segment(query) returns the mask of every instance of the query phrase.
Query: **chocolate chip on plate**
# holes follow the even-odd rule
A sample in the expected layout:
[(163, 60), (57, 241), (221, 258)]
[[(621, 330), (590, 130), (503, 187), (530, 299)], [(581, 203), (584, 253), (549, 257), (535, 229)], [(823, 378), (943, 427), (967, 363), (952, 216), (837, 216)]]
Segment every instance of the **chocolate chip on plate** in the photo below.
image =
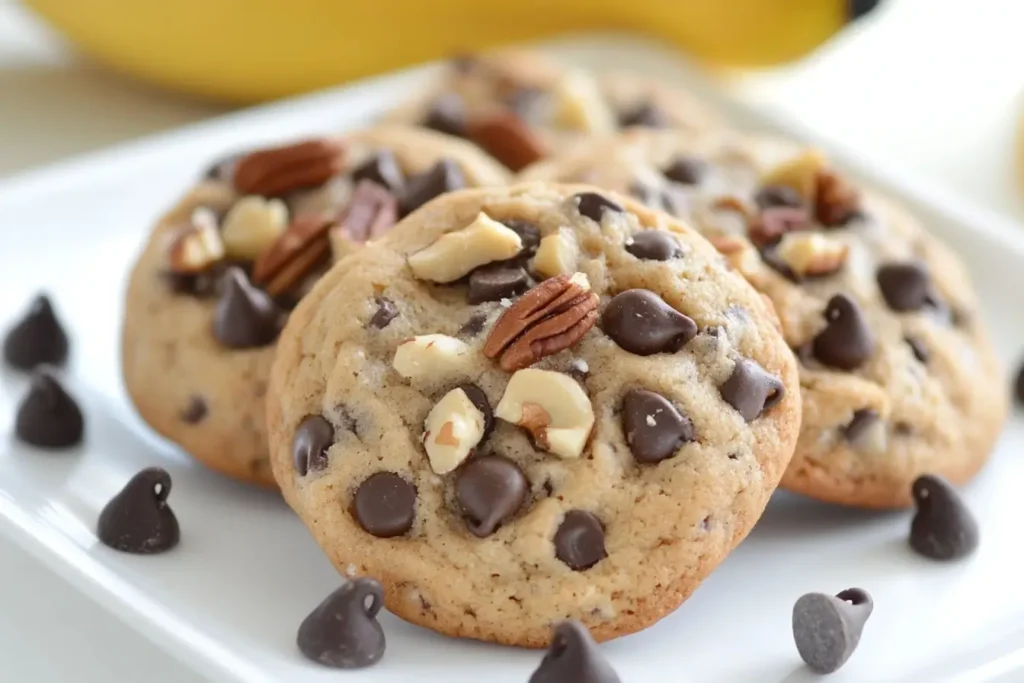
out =
[(621, 683), (621, 680), (601, 653), (596, 643), (583, 623), (574, 620), (561, 622), (555, 627), (551, 645), (538, 668), (530, 677), (529, 683)]
[(520, 267), (501, 264), (492, 264), (474, 270), (469, 277), (468, 283), (467, 300), (469, 304), (476, 304), (504, 299), (510, 299), (524, 292), (528, 287), (529, 283), (527, 275), (524, 269)]
[(368, 180), (383, 187), (396, 196), (401, 192), (405, 182), (404, 176), (398, 164), (394, 154), (391, 150), (382, 149), (359, 166), (352, 173), (352, 180), (354, 185), (363, 180)]
[(791, 187), (784, 185), (771, 185), (763, 187), (756, 192), (754, 199), (756, 204), (761, 209), (782, 207), (795, 208), (803, 207), (804, 203), (802, 198), (798, 191)]
[(25, 316), (13, 327), (8, 331), (3, 347), (4, 358), (7, 364), (20, 370), (30, 370), (42, 364), (57, 366), (64, 365), (68, 354), (68, 338), (54, 311), (49, 298), (44, 294), (39, 294), (33, 300)]
[(417, 494), (415, 487), (400, 476), (391, 472), (381, 471), (370, 476), (360, 484), (356, 492), (353, 508), (356, 519), (365, 531), (379, 538), (389, 538), (402, 535), (411, 530), (415, 517)]
[(446, 158), (439, 161), (429, 169), (409, 179), (406, 184), (405, 190), (400, 200), (401, 215), (404, 216), (414, 211), (441, 194), (464, 188), (466, 184), (462, 170), (458, 163), (450, 159)]
[(707, 165), (703, 160), (691, 156), (681, 155), (676, 157), (662, 170), (662, 174), (671, 181), (685, 185), (695, 185), (700, 183), (707, 169)]
[(384, 297), (377, 297), (376, 302), (378, 307), (369, 322), (369, 326), (376, 329), (382, 329), (388, 326), (392, 320), (398, 316), (398, 312), (394, 303), (390, 300)]
[(605, 534), (601, 521), (592, 512), (581, 510), (570, 510), (565, 515), (554, 537), (556, 557), (575, 571), (583, 571), (592, 567), (607, 556), (604, 542)]
[(592, 192), (585, 192), (574, 196), (579, 212), (582, 216), (589, 218), (594, 221), (600, 223), (602, 216), (605, 211), (620, 213), (624, 211), (622, 206), (600, 194)]
[(953, 486), (939, 475), (924, 474), (917, 478), (912, 485), (912, 493), (917, 509), (912, 522), (909, 540), (910, 546), (918, 553), (934, 560), (954, 560), (968, 556), (976, 550), (979, 542), (979, 530), (976, 520)]
[(484, 425), (480, 443), (487, 439), (494, 427), (494, 417), (493, 410), (485, 393), (477, 385), (470, 383), (465, 383), (457, 386), (462, 390), (473, 405), (483, 414), (484, 420)]
[(780, 379), (768, 372), (755, 361), (741, 357), (736, 363), (733, 371), (730, 376), (719, 388), (722, 398), (737, 410), (746, 422), (751, 422), (761, 415), (763, 411), (770, 409), (783, 398), (785, 389)]
[(622, 402), (622, 426), (626, 442), (635, 459), (641, 463), (656, 463), (673, 456), (683, 444), (694, 440), (694, 430), (691, 420), (685, 416), (665, 397), (649, 390), (633, 389), (626, 393)]
[(912, 262), (887, 264), (878, 268), (876, 275), (877, 282), (883, 297), (891, 310), (899, 312), (917, 311), (926, 305), (936, 303), (936, 298), (929, 273), (923, 264)]
[(71, 447), (81, 442), (84, 431), (84, 421), (82, 413), (76, 402), (65, 390), (53, 374), (45, 368), (35, 370), (29, 390), (19, 406), (16, 414), (15, 431), (17, 438), (23, 442), (37, 447), (57, 449)]
[(228, 269), (223, 278), (221, 286), (221, 294), (214, 312), (213, 335), (224, 347), (237, 349), (261, 347), (271, 344), (277, 337), (281, 324), (281, 312), (272, 299), (264, 292), (251, 285), (244, 272), (237, 266)]
[(619, 123), (621, 127), (638, 127), (661, 128), (667, 127), (669, 124), (668, 118), (662, 110), (649, 100), (644, 100), (632, 107), (621, 112), (619, 116)]
[(326, 468), (328, 461), (328, 450), (334, 441), (334, 428), (322, 415), (308, 415), (299, 425), (294, 435), (292, 446), (293, 464), (296, 471), (300, 476)]
[(455, 484), (455, 494), (470, 531), (476, 536), (485, 537), (494, 533), (501, 524), (513, 516), (525, 500), (529, 487), (525, 474), (515, 463), (505, 457), (492, 455), (471, 459), (458, 473)]
[(167, 501), (171, 488), (171, 478), (168, 472), (158, 467), (152, 467), (143, 470), (130, 479), (123, 489), (106, 504), (98, 518), (97, 535), (100, 541), (112, 548), (123, 552), (137, 554), (155, 554), (164, 552), (176, 546), (180, 538), (179, 524)]
[(371, 578), (362, 577), (348, 581), (322, 601), (302, 622), (297, 633), (297, 646), (304, 656), (313, 661), (328, 667), (343, 669), (355, 669), (368, 667), (379, 662), (385, 651), (386, 641), (383, 631), (376, 618), (383, 605), (383, 588), (379, 582)]
[(463, 99), (457, 93), (447, 93), (434, 100), (423, 122), (424, 127), (443, 133), (459, 137), (464, 137), (466, 130), (467, 116)]
[(676, 310), (655, 293), (644, 289), (631, 289), (620, 293), (611, 299), (602, 315), (602, 330), (625, 351), (643, 356), (659, 353), (671, 353), (679, 350), (697, 334), (697, 325), (692, 319)]
[(792, 616), (792, 626), (795, 643), (801, 657), (811, 670), (820, 674), (830, 674), (842, 667), (858, 646), (865, 624), (873, 611), (873, 601), (867, 592), (859, 588), (850, 588), (834, 596), (821, 593), (809, 593), (802, 596), (794, 604)]
[(208, 413), (208, 407), (206, 401), (200, 396), (194, 395), (190, 397), (188, 405), (181, 411), (180, 416), (183, 421), (188, 424), (197, 424), (204, 420)]
[(844, 294), (837, 294), (830, 299), (824, 313), (827, 323), (826, 328), (813, 339), (813, 353), (815, 358), (826, 366), (843, 370), (853, 370), (868, 360), (874, 353), (876, 344), (874, 336), (869, 327), (865, 316), (856, 301)]
[(667, 261), (682, 256), (682, 251), (678, 241), (670, 233), (660, 230), (644, 230), (633, 235), (625, 247), (626, 251), (641, 260)]

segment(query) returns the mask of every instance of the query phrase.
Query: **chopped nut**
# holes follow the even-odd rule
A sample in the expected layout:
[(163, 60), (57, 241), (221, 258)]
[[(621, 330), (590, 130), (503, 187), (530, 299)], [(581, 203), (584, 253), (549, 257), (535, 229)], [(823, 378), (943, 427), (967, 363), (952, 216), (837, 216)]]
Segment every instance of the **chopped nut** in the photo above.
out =
[(172, 272), (182, 274), (194, 274), (204, 271), (224, 258), (225, 253), (224, 246), (217, 228), (215, 217), (207, 210), (199, 208), (194, 211), (190, 222), (173, 233), (169, 249), (169, 267)]
[(485, 423), (484, 415), (472, 402), (462, 388), (456, 388), (449, 391), (432, 409), (425, 420), (423, 442), (434, 473), (444, 474), (456, 469), (481, 440), (484, 433)]
[(579, 249), (571, 232), (563, 229), (558, 232), (542, 238), (533, 261), (533, 270), (547, 279), (558, 275), (575, 272)]
[(789, 187), (797, 191), (802, 198), (808, 203), (813, 204), (816, 196), (819, 171), (826, 169), (827, 159), (821, 151), (813, 148), (808, 148), (803, 151), (795, 157), (781, 164), (770, 171), (763, 177), (761, 182), (763, 186), (772, 186), (779, 185)]
[(221, 233), (227, 255), (231, 259), (247, 261), (254, 261), (283, 234), (288, 224), (288, 209), (282, 200), (268, 200), (258, 196), (247, 196), (242, 198), (234, 205), (225, 218)]
[(489, 116), (469, 120), (467, 136), (492, 156), (513, 171), (518, 171), (546, 156), (549, 152), (547, 147), (526, 122), (514, 113), (502, 111)]
[(707, 238), (716, 249), (723, 255), (729, 255), (740, 252), (746, 248), (749, 243), (741, 237), (734, 235), (709, 235)]
[(786, 234), (777, 247), (777, 254), (797, 277), (826, 275), (838, 271), (845, 263), (849, 249), (848, 245), (836, 241), (817, 233), (804, 232)]
[(414, 337), (398, 346), (393, 361), (393, 366), (400, 375), (410, 380), (427, 380), (440, 379), (462, 373), (471, 354), (471, 348), (461, 340), (441, 334), (431, 334)]
[(617, 127), (615, 119), (601, 94), (596, 81), (590, 74), (582, 70), (571, 69), (555, 85), (554, 95), (556, 99), (556, 124), (563, 128), (598, 134), (613, 132)]
[(860, 193), (845, 178), (831, 171), (823, 170), (817, 175), (817, 194), (815, 204), (815, 214), (818, 221), (824, 225), (830, 227), (841, 225), (860, 210)]
[(410, 256), (408, 261), (413, 274), (420, 279), (441, 283), (453, 282), (464, 276), (477, 267), (495, 261), (513, 258), (522, 248), (522, 240), (516, 232), (481, 212), (472, 224), (460, 230), (443, 235), (432, 245)]
[(764, 245), (776, 242), (789, 232), (804, 230), (811, 227), (810, 216), (804, 208), (778, 207), (771, 207), (763, 210), (750, 221), (748, 228), (748, 237), (757, 244)]
[(296, 217), (281, 237), (262, 253), (255, 263), (252, 272), (252, 283), (262, 287), (270, 296), (278, 296), (287, 292), (299, 283), (327, 258), (329, 250), (328, 233), (334, 223), (327, 214), (308, 214)]
[(567, 375), (552, 371), (536, 369), (522, 369), (513, 374), (495, 411), (497, 417), (511, 423), (516, 424), (530, 432), (538, 446), (563, 458), (576, 458), (581, 455), (594, 423), (594, 414), (590, 400), (577, 382)]
[(346, 147), (339, 139), (319, 138), (280, 147), (258, 150), (247, 155), (238, 161), (234, 174), (234, 185), (242, 194), (272, 197), (281, 196), (295, 189), (320, 185), (342, 170), (346, 154)]
[(724, 211), (737, 213), (746, 218), (750, 218), (751, 212), (750, 207), (739, 198), (732, 195), (723, 195), (714, 199), (711, 204), (711, 209), (717, 211)]

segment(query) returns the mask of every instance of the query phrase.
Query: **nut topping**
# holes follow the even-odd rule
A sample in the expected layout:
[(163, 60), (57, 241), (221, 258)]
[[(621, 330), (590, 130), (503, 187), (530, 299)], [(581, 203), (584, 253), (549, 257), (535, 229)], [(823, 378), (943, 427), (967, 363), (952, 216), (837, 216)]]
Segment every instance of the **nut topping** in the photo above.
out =
[(190, 222), (173, 233), (168, 253), (170, 270), (175, 273), (188, 275), (203, 272), (224, 258), (225, 249), (216, 225), (216, 220), (212, 213), (203, 209), (197, 209), (193, 214)]
[(770, 171), (763, 177), (761, 182), (762, 186), (776, 186), (789, 187), (796, 191), (805, 203), (813, 205), (817, 193), (819, 172), (823, 171), (827, 165), (827, 159), (821, 151), (813, 148), (804, 150), (798, 155), (779, 165)]
[(576, 458), (581, 455), (594, 423), (594, 415), (591, 403), (585, 392), (576, 381), (567, 375), (553, 371), (534, 369), (522, 369), (513, 374), (495, 411), (496, 417), (524, 428), (532, 435), (537, 446), (564, 458)]
[(765, 209), (750, 221), (748, 228), (748, 236), (755, 244), (762, 245), (771, 244), (778, 241), (787, 233), (811, 228), (809, 213), (804, 208), (773, 207)]
[(777, 255), (789, 268), (796, 277), (817, 276), (829, 275), (836, 272), (845, 264), (849, 250), (848, 245), (836, 241), (817, 233), (791, 233), (784, 236), (776, 248)]
[(467, 361), (472, 351), (467, 344), (458, 339), (441, 334), (431, 334), (418, 336), (404, 342), (397, 347), (393, 362), (393, 366), (400, 375), (410, 380), (441, 380), (451, 376), (463, 373)]
[(533, 270), (545, 278), (575, 272), (579, 249), (571, 231), (565, 229), (542, 238), (533, 261)]
[(328, 256), (329, 248), (328, 233), (334, 222), (327, 216), (322, 214), (308, 214), (295, 218), (281, 237), (261, 255), (254, 265), (252, 279), (253, 283), (262, 287), (270, 296), (278, 296), (288, 291), (297, 284)]
[(426, 418), (424, 426), (423, 444), (434, 472), (438, 474), (445, 474), (455, 469), (464, 461), (471, 451), (482, 439), (485, 429), (485, 417), (462, 388), (455, 388), (450, 391), (435, 405)]
[(286, 146), (261, 150), (249, 154), (238, 162), (234, 177), (234, 185), (241, 193), (274, 197), (281, 196), (297, 189), (320, 185), (342, 170), (345, 159), (345, 147), (341, 141), (324, 138), (301, 142)]
[(470, 139), (503, 164), (514, 171), (518, 171), (547, 155), (548, 151), (544, 144), (521, 118), (512, 112), (499, 112), (490, 116), (469, 121), (467, 134)]
[(505, 260), (516, 256), (522, 248), (522, 241), (518, 233), (481, 212), (472, 224), (460, 230), (444, 234), (432, 245), (410, 256), (408, 262), (413, 274), (420, 279), (441, 283), (448, 283), (459, 279), (478, 267), (494, 261)]
[(283, 201), (274, 199), (268, 200), (258, 196), (246, 196), (236, 202), (224, 219), (221, 234), (227, 255), (231, 259), (241, 261), (254, 261), (283, 234), (288, 225), (288, 210)]

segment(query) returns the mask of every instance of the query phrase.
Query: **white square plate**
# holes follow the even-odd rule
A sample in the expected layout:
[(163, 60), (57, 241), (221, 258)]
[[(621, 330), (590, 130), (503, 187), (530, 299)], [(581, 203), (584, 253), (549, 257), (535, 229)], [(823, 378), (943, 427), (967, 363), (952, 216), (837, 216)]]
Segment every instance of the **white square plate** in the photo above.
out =
[[(365, 125), (376, 112), (407, 95), (426, 75), (418, 70), (346, 88), (256, 109), (28, 174), (0, 185), (0, 325), (7, 327), (38, 289), (50, 291), (73, 337), (73, 358), (64, 378), (87, 412), (87, 441), (73, 452), (41, 453), (19, 444), (11, 434), (15, 407), (26, 386), (25, 378), (3, 369), (0, 373), (0, 529), (103, 605), (207, 676), (221, 680), (302, 682), (336, 680), (363, 682), (526, 683), (541, 654), (445, 638), (383, 615), (389, 646), (383, 662), (373, 669), (340, 674), (304, 661), (293, 643), (299, 621), (341, 581), (300, 524), (279, 498), (212, 475), (148, 432), (129, 406), (120, 381), (118, 345), (123, 283), (130, 262), (154, 219), (221, 153), (275, 140)], [(906, 548), (910, 513), (876, 514), (833, 508), (778, 493), (752, 535), (680, 610), (647, 631), (602, 646), (624, 681), (686, 681), (696, 683), (791, 683), (814, 680), (798, 660), (789, 629), (791, 604), (802, 592), (862, 586), (872, 592), (877, 604), (858, 651), (832, 682), (1024, 681), (1024, 591), (1019, 590), (1023, 556), (1019, 541), (1024, 430), (1014, 417), (990, 465), (966, 493), (981, 523), (983, 539), (979, 552), (967, 562), (944, 566), (919, 559)], [(963, 255), (974, 274), (999, 351), (1009, 365), (1024, 346), (1024, 320), (1018, 304), (1024, 287), (1024, 237), (1012, 224), (907, 179), (887, 166), (850, 154), (833, 141), (820, 141), (853, 170), (909, 202)], [(119, 555), (98, 543), (92, 533), (101, 507), (137, 470), (156, 463), (171, 471), (175, 484), (170, 500), (182, 525), (182, 544), (164, 557)], [(581, 65), (626, 67), (666, 76), (708, 91), (666, 51), (632, 39), (593, 38), (561, 41), (551, 48)], [(801, 135), (791, 124), (746, 110), (711, 93), (740, 125)]]

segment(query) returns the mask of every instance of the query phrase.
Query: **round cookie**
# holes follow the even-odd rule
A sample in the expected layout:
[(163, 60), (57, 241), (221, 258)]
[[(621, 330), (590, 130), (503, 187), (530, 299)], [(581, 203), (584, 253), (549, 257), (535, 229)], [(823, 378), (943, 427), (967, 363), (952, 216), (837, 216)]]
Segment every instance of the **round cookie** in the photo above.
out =
[(128, 286), (122, 341), (123, 374), (128, 391), (141, 416), (151, 427), (215, 470), (242, 480), (274, 487), (268, 459), (263, 402), (277, 335), (294, 302), (330, 264), (332, 247), (335, 260), (391, 227), (397, 217), (443, 191), (466, 186), (504, 184), (507, 171), (467, 142), (431, 132), (395, 126), (383, 126), (359, 132), (250, 153), (218, 164), (155, 227), (133, 269)]
[(522, 172), (523, 180), (583, 181), (632, 194), (684, 218), (716, 244), (739, 271), (774, 303), (787, 340), (799, 355), (804, 412), (800, 441), (782, 487), (827, 501), (862, 507), (904, 507), (912, 504), (911, 483), (922, 473), (939, 474), (958, 484), (968, 481), (986, 461), (1008, 410), (1002, 374), (981, 319), (970, 278), (956, 256), (902, 209), (840, 175), (820, 152), (777, 140), (725, 134), (701, 137), (668, 131), (631, 131), (563, 157), (542, 162)]
[[(373, 575), (385, 586), (387, 608), (404, 619), (450, 635), (538, 648), (548, 643), (552, 622), (579, 618), (601, 641), (641, 630), (675, 609), (753, 527), (789, 461), (798, 432), (800, 404), (795, 360), (778, 331), (770, 304), (724, 264), (712, 247), (684, 224), (631, 200), (585, 186), (527, 185), (452, 193), (428, 204), (342, 268), (332, 269), (295, 310), (281, 338), (267, 402), (273, 468), (285, 496), (341, 573)], [(382, 306), (395, 312), (385, 326), (374, 323)]]

